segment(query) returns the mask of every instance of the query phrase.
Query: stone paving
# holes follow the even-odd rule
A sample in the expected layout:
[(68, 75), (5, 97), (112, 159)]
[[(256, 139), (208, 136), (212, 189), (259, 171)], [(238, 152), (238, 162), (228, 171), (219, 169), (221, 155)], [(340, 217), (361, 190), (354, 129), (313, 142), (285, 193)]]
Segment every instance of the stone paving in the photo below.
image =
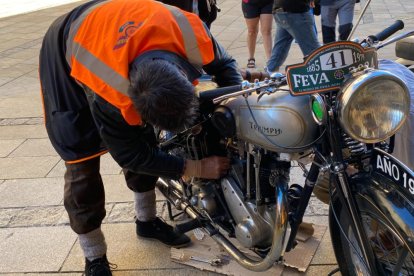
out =
[[(68, 225), (68, 218), (62, 204), (64, 163), (55, 152), (48, 139), (43, 125), (37, 68), (39, 50), (43, 36), (47, 28), (56, 17), (70, 10), (80, 3), (73, 3), (65, 5), (0, 19), (0, 234), (0, 274), (8, 275), (33, 274), (56, 274), (81, 275), (83, 270), (83, 256), (76, 237)], [(132, 193), (125, 186), (120, 167), (106, 154), (102, 159), (101, 171), (105, 185), (107, 201), (106, 207), (107, 213), (103, 226), (108, 245), (108, 254), (110, 261), (119, 265), (114, 275), (216, 275), (174, 263), (170, 259), (169, 250), (157, 243), (137, 239), (135, 233)], [(212, 27), (213, 34), (243, 66), (247, 60), (247, 50), (245, 45), (246, 29), (239, 0), (223, 0), (218, 2), (222, 11)], [(373, 0), (368, 16), (364, 18), (363, 22), (354, 35), (361, 37), (378, 32), (397, 19), (404, 19), (408, 30), (414, 30), (414, 2), (410, 0)], [(326, 275), (337, 266), (330, 242), (329, 232), (327, 230), (306, 275)], [(327, 226), (327, 206), (312, 198), (305, 220)], [(297, 45), (293, 45), (286, 64), (301, 62), (301, 54)], [(256, 54), (257, 65), (264, 68), (263, 48), (259, 39)], [(380, 58), (395, 58), (393, 46), (380, 50)], [(166, 204), (160, 195), (157, 203), (158, 213), (166, 217)], [(297, 167), (292, 177), (293, 182), (301, 183), (302, 179)], [(288, 270), (284, 275), (303, 275), (293, 270)], [(357, 4), (356, 13), (362, 9)]]

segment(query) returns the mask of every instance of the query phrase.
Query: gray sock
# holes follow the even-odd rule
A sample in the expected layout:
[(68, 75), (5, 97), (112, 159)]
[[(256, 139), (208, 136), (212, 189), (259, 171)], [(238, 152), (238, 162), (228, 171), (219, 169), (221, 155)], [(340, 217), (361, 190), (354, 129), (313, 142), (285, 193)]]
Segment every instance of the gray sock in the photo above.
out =
[(104, 253), (106, 255), (107, 247), (103, 233), (100, 228), (98, 228), (94, 230), (85, 234), (79, 234), (78, 236), (80, 245), (84, 253), (84, 256), (90, 261), (103, 257)]
[(134, 192), (135, 198), (135, 208), (136, 216), (139, 221), (150, 221), (155, 219), (156, 217), (156, 201), (155, 190), (156, 189), (141, 193)]

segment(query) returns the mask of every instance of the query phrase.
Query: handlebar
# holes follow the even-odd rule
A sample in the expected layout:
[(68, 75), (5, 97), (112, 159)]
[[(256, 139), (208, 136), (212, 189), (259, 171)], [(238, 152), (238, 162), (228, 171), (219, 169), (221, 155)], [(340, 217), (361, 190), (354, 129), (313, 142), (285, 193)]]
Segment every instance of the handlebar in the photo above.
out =
[(254, 92), (260, 93), (264, 93), (268, 94), (277, 91), (278, 87), (286, 83), (286, 77), (284, 74), (276, 72), (271, 75), (269, 79), (265, 78), (265, 80), (261, 81), (255, 80), (257, 81), (251, 82), (244, 80), (241, 85), (236, 85), (203, 91), (198, 92), (198, 98), (203, 101), (206, 100), (212, 100), (215, 104), (225, 99), (241, 95), (248, 95)]
[(208, 100), (212, 99), (228, 94), (236, 92), (242, 90), (242, 85), (232, 85), (234, 86), (230, 86), (218, 88), (213, 89), (200, 92), (199, 95), (199, 99), (202, 100)]
[(378, 41), (382, 41), (386, 39), (398, 31), (404, 28), (404, 22), (400, 20), (396, 20), (393, 24), (375, 35), (371, 35), (367, 37), (374, 42)]

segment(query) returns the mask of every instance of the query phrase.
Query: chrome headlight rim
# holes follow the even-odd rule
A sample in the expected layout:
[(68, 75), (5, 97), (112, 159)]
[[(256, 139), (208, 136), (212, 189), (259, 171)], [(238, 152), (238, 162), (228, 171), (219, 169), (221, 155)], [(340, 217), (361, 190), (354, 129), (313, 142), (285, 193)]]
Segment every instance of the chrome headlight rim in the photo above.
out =
[[(410, 108), (410, 96), (408, 88), (401, 78), (388, 71), (377, 69), (367, 69), (362, 72), (354, 73), (345, 83), (338, 94), (337, 111), (340, 124), (347, 134), (352, 138), (361, 142), (371, 144), (381, 142), (391, 137), (402, 127), (408, 116)], [(404, 99), (402, 103), (403, 107), (403, 113), (404, 115), (400, 122), (390, 131), (381, 137), (364, 137), (353, 132), (349, 119), (349, 111), (352, 105), (352, 100), (367, 87), (378, 80), (385, 81), (392, 81), (399, 85), (402, 89), (401, 92)], [(378, 91), (379, 96), (385, 91)]]

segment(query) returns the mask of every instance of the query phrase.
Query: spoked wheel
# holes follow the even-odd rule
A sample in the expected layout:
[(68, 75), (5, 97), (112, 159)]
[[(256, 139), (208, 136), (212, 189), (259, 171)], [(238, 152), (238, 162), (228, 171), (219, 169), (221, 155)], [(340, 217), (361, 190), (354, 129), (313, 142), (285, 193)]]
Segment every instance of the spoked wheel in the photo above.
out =
[(382, 266), (384, 273), (391, 275), (395, 271), (397, 275), (414, 275), (414, 256), (404, 241), (394, 229), (383, 218), (379, 217), (375, 214), (366, 213), (362, 214), (363, 224), (371, 246), (378, 261)]
[[(366, 180), (354, 185), (355, 191), (355, 197), (360, 216), (365, 233), (365, 237), (372, 249), (375, 259), (375, 264), (378, 275), (396, 275), (407, 276), (414, 275), (414, 202), (410, 202), (401, 191), (394, 189), (388, 185), (381, 185), (377, 182), (370, 180)], [(363, 256), (362, 251), (356, 237), (350, 224), (352, 220), (341, 204), (339, 200), (334, 198), (330, 210), (330, 226), (333, 245), (335, 253), (342, 275), (371, 275), (367, 261)]]

